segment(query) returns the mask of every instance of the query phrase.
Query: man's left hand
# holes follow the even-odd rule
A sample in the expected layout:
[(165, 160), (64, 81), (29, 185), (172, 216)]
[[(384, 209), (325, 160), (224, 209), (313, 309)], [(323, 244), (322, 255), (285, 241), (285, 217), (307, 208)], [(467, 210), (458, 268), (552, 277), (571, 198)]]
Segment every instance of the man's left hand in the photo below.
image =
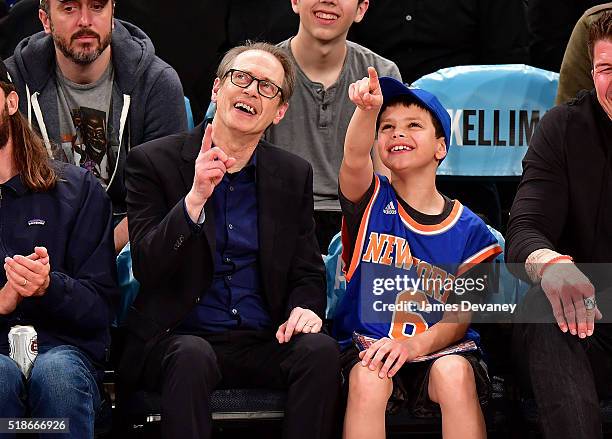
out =
[(10, 285), (20, 296), (25, 297), (41, 296), (45, 294), (50, 282), (50, 266), (48, 253), (46, 247), (36, 247), (35, 252), (27, 256), (16, 255), (12, 258), (6, 257), (4, 267), (7, 276), (7, 280)]
[(321, 330), (323, 323), (321, 319), (313, 311), (299, 307), (295, 307), (291, 312), (288, 320), (284, 323), (280, 325), (275, 336), (280, 343), (287, 343), (295, 333), (316, 333)]

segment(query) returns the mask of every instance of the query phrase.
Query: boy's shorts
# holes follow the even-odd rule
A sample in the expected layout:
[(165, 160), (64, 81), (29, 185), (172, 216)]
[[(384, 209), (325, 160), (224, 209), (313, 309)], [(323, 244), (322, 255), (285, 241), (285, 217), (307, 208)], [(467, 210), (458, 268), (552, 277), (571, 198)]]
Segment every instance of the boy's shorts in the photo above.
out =
[[(429, 374), (434, 360), (414, 363), (405, 363), (396, 375), (392, 378), (393, 384), (393, 391), (387, 406), (387, 413), (395, 413), (404, 407), (408, 407), (412, 415), (418, 417), (424, 417), (441, 416), (439, 405), (431, 400), (428, 393)], [(467, 359), (473, 368), (478, 397), (482, 407), (486, 406), (491, 394), (491, 385), (486, 366), (479, 351), (472, 351), (458, 353), (453, 355), (460, 355)], [(352, 368), (361, 361), (358, 356), (359, 350), (352, 345), (341, 352), (341, 364), (344, 383), (348, 386), (349, 375)]]

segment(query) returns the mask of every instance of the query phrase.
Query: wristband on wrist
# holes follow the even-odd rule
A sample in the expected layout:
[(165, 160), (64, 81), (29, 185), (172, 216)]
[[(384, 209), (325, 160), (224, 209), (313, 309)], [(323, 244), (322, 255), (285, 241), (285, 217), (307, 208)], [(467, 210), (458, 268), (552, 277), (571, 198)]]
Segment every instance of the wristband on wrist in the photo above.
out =
[(551, 259), (545, 263), (542, 267), (539, 272), (539, 277), (541, 278), (542, 277), (544, 272), (547, 267), (558, 262), (562, 260), (568, 260), (572, 262), (573, 262), (573, 258), (571, 256), (567, 255), (560, 255)]

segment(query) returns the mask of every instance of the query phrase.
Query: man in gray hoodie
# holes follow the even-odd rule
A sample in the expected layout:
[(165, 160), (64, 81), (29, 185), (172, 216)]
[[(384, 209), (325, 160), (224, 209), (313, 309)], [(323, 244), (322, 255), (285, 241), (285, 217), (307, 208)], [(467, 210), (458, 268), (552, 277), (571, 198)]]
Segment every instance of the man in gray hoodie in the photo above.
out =
[(69, 162), (88, 169), (96, 176), (112, 200), (115, 223), (115, 248), (118, 253), (129, 239), (125, 205), (124, 162), (131, 147), (157, 138), (185, 130), (187, 126), (182, 87), (178, 75), (171, 67), (156, 56), (151, 40), (138, 28), (126, 22), (114, 19), (114, 2), (110, 0), (40, 0), (39, 17), (45, 30), (21, 41), (6, 64), (20, 95), (26, 97), (20, 103), (20, 109), (39, 130), (44, 140), (49, 155), (58, 160)]

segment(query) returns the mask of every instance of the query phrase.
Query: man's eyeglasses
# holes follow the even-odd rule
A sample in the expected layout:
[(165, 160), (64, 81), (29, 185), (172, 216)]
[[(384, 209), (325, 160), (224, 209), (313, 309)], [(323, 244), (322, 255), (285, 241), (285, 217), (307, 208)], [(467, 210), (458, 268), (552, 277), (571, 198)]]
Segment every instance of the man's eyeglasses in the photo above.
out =
[(260, 95), (267, 98), (272, 99), (280, 93), (282, 94), (282, 90), (280, 87), (268, 80), (256, 78), (246, 72), (235, 69), (230, 69), (227, 74), (229, 74), (232, 84), (242, 88), (247, 88), (251, 85), (253, 81), (257, 81), (257, 90)]

